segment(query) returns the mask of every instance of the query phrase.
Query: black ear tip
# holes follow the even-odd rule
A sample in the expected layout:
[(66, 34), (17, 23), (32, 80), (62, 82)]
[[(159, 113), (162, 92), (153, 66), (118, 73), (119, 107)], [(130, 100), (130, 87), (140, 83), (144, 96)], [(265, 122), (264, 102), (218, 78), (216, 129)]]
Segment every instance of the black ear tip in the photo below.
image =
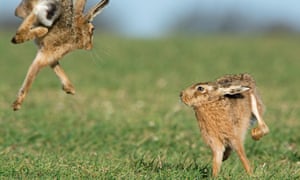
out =
[(103, 3), (103, 7), (104, 6), (108, 4), (109, 4), (109, 0), (102, 0), (101, 2)]

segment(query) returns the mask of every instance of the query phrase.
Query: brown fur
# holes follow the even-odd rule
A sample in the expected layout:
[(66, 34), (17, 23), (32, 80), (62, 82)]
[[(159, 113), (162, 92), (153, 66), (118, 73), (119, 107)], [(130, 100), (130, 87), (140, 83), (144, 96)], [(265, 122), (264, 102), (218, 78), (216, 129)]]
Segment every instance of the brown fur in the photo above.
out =
[(211, 148), (213, 156), (213, 176), (217, 176), (221, 166), (222, 160), (226, 160), (229, 156), (232, 149), (236, 151), (247, 173), (251, 174), (252, 170), (249, 162), (246, 156), (243, 144), (244, 142), (246, 132), (249, 126), (251, 117), (254, 116), (258, 121), (258, 127), (251, 131), (253, 139), (257, 140), (269, 132), (269, 129), (262, 119), (263, 107), (262, 101), (259, 97), (255, 83), (252, 77), (248, 74), (239, 74), (237, 75), (227, 75), (220, 78), (214, 82), (198, 83), (182, 91), (180, 95), (183, 102), (194, 108), (195, 113), (202, 136), (206, 144)]
[[(34, 9), (36, 5), (41, 1), (39, 0), (22, 0), (20, 4), (18, 6), (15, 11), (15, 15), (23, 19), (24, 19), (22, 23), (19, 27), (16, 33), (16, 35), (12, 38), (12, 42), (16, 44), (18, 43), (22, 43), (26, 41), (35, 39), (36, 38), (40, 38), (46, 35), (49, 31), (48, 27), (42, 26), (38, 19), (38, 16), (34, 13)], [(60, 7), (62, 3), (66, 3), (66, 1), (62, 1), (64, 2), (58, 3)], [(68, 6), (64, 4), (64, 8)], [(62, 8), (58, 8), (60, 9), (59, 12)]]
[(76, 0), (74, 5), (72, 0), (61, 0), (60, 3), (62, 10), (60, 17), (53, 25), (52, 27), (45, 27), (37, 25), (37, 17), (32, 11), (38, 0), (23, 0), (16, 10), (16, 15), (25, 19), (18, 29), (12, 41), (14, 43), (21, 43), (25, 41), (34, 39), (38, 47), (38, 51), (35, 59), (29, 68), (25, 79), (22, 86), (19, 91), (17, 98), (13, 104), (13, 109), (16, 110), (20, 109), (21, 105), (25, 98), (33, 81), (40, 70), (42, 68), (46, 66), (50, 66), (59, 78), (66, 93), (72, 94), (76, 93), (73, 86), (58, 62), (65, 54), (76, 49), (84, 49), (88, 50), (92, 48), (93, 43), (92, 42), (94, 25), (91, 22), (96, 15), (108, 2), (108, 0), (103, 0), (93, 7), (85, 15), (83, 12), (85, 6), (86, 0)]

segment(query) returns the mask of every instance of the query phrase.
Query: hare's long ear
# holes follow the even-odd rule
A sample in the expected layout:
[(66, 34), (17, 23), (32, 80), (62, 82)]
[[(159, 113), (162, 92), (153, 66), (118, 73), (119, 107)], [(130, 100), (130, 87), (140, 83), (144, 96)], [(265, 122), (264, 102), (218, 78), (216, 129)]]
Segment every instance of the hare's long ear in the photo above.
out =
[(83, 12), (85, 7), (86, 1), (87, 0), (73, 0), (73, 2), (76, 16), (77, 15), (81, 15)]
[(95, 17), (102, 11), (104, 7), (108, 4), (109, 0), (102, 0), (89, 10), (85, 16), (85, 18), (86, 20), (91, 22), (93, 19)]
[(223, 95), (233, 95), (242, 93), (247, 91), (251, 88), (245, 86), (239, 85), (232, 85), (228, 87), (220, 87), (218, 88), (218, 92)]

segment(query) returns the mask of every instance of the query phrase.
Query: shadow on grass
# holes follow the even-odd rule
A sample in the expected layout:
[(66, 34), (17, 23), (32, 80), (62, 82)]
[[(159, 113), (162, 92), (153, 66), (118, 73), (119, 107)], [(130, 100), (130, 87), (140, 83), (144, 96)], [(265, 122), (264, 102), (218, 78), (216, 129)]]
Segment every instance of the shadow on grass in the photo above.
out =
[(147, 157), (144, 154), (141, 158), (132, 159), (132, 162), (135, 170), (137, 174), (149, 173), (158, 173), (163, 176), (167, 176), (172, 174), (173, 177), (177, 175), (182, 176), (185, 174), (188, 176), (196, 176), (202, 179), (203, 178), (209, 178), (211, 173), (210, 172), (210, 165), (206, 164), (201, 164), (197, 163), (195, 159), (191, 160), (186, 160), (173, 163), (165, 161), (159, 156), (151, 158)]

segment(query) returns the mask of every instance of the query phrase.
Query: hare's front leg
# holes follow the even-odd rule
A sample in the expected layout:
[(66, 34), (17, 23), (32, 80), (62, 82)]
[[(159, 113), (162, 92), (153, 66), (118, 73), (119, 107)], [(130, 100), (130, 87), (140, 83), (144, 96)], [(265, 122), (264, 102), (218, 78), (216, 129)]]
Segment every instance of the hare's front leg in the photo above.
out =
[(45, 36), (48, 32), (48, 28), (40, 26), (38, 27), (33, 27), (37, 20), (37, 19), (36, 15), (32, 12), (26, 17), (18, 29), (15, 36), (12, 38), (11, 42), (16, 44), (25, 42), (26, 41), (31, 40), (36, 38)]
[(20, 109), (21, 107), (21, 105), (25, 98), (36, 76), (41, 68), (47, 65), (47, 63), (45, 60), (46, 57), (41, 53), (38, 53), (36, 57), (31, 65), (28, 70), (27, 74), (23, 83), (18, 93), (17, 98), (14, 102), (12, 106), (15, 111)]
[(211, 143), (210, 147), (212, 151), (213, 156), (212, 173), (213, 177), (216, 177), (218, 174), (220, 170), (222, 162), (224, 152), (225, 148), (221, 142), (217, 143), (219, 142), (212, 142), (212, 145)]
[(75, 90), (72, 84), (66, 75), (64, 71), (60, 65), (59, 62), (56, 62), (52, 64), (51, 67), (56, 74), (59, 78), (62, 84), (62, 88), (66, 93), (74, 95), (75, 94)]

